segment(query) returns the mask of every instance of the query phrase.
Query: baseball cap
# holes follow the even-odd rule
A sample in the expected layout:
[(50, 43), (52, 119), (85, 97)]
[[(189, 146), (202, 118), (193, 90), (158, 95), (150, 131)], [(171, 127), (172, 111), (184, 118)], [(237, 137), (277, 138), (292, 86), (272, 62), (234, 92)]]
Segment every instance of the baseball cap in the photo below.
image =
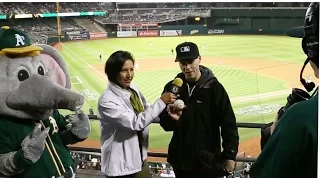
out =
[(4, 26), (0, 28), (0, 52), (2, 53), (15, 54), (20, 54), (27, 53), (35, 51), (39, 51), (43, 50), (43, 48), (33, 45), (31, 45), (30, 40), (30, 39), (27, 34), (18, 29), (7, 27), (9, 26)]
[(290, 29), (289, 28), (286, 32), (286, 35), (291, 37), (302, 38), (304, 37), (304, 26), (300, 26), (298, 27), (294, 27)]
[(312, 34), (313, 35), (318, 34), (319, 36), (319, 6), (318, 2), (311, 2), (306, 12), (304, 23), (304, 26), (302, 26), (294, 27), (286, 31), (286, 35), (291, 37), (302, 38), (305, 36), (305, 32), (308, 35)]
[(179, 44), (176, 48), (176, 57), (175, 62), (180, 61), (188, 60), (192, 60), (196, 59), (200, 56), (199, 51), (199, 50), (196, 44), (191, 42), (186, 42)]

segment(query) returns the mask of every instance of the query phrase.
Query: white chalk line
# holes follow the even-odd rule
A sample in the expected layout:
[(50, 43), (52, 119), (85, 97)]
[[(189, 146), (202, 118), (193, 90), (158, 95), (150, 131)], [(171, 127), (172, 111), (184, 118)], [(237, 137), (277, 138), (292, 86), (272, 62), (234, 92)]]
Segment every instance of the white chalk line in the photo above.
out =
[(79, 83), (83, 84), (81, 83), (83, 83), (79, 77), (77, 76), (74, 77), (79, 81)]
[(97, 73), (106, 80), (107, 80), (107, 77), (92, 66), (89, 64), (75, 53), (72, 51), (67, 47), (61, 43), (60, 42), (61, 45), (73, 54), (80, 60), (86, 64), (87, 66), (88, 64), (88, 67), (95, 71)]
[(77, 82), (72, 82), (72, 84), (83, 84), (83, 83), (79, 77), (77, 76), (74, 76), (70, 77), (70, 79), (74, 78), (77, 79)]

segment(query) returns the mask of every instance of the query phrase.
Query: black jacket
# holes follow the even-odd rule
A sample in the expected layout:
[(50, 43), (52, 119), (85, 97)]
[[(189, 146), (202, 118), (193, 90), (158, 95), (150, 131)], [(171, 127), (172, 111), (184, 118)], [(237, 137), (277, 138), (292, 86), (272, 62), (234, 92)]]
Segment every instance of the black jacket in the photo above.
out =
[[(210, 69), (200, 65), (201, 76), (192, 92), (191, 96), (188, 95), (188, 85), (183, 74), (179, 73), (177, 76), (184, 81), (179, 93), (180, 97), (178, 98), (185, 102), (186, 108), (183, 110), (182, 115), (178, 121), (170, 119), (165, 109), (160, 115), (160, 124), (165, 131), (174, 131), (168, 150), (168, 161), (172, 166), (186, 170), (190, 169), (194, 169), (197, 163), (197, 157), (196, 152), (200, 150), (206, 150), (215, 153), (221, 153), (221, 148), (220, 133), (223, 140), (222, 145), (223, 149), (224, 149), (221, 155), (226, 159), (230, 159), (234, 160), (238, 151), (239, 139), (235, 116), (227, 93), (222, 85), (218, 81)], [(171, 81), (166, 84), (163, 92), (168, 91), (173, 82)]]

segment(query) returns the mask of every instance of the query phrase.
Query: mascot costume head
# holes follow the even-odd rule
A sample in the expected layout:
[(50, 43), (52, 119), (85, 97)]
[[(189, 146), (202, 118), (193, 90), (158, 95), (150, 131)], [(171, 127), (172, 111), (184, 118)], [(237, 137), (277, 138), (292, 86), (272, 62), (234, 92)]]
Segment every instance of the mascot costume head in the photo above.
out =
[[(55, 177), (75, 177), (75, 164), (66, 145), (76, 143), (84, 140), (89, 136), (90, 130), (90, 125), (88, 117), (80, 109), (84, 102), (84, 97), (80, 94), (71, 90), (71, 85), (69, 76), (66, 65), (62, 57), (56, 49), (48, 45), (40, 44), (36, 46), (31, 44), (28, 35), (19, 30), (5, 26), (0, 29), (0, 173), (2, 177), (27, 177), (31, 178), (36, 177), (48, 178)], [(59, 113), (58, 109), (66, 109), (76, 112), (67, 119)]]

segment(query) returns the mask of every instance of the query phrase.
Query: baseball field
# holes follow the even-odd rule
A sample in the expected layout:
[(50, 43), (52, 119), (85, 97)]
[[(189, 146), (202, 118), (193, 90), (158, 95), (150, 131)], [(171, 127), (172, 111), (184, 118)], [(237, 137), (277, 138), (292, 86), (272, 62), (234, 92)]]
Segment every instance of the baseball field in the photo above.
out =
[[(279, 108), (285, 104), (292, 87), (302, 87), (299, 81), (299, 75), (305, 56), (301, 49), (301, 40), (299, 39), (282, 36), (232, 35), (218, 35), (214, 36), (194, 36), (172, 37), (140, 38), (113, 38), (100, 40), (71, 42), (56, 45), (67, 62), (73, 89), (83, 94), (86, 99), (83, 110), (88, 113), (91, 106), (97, 113), (97, 100), (107, 86), (107, 78), (104, 72), (104, 66), (106, 59), (116, 50), (126, 50), (131, 52), (139, 63), (139, 67), (135, 70), (134, 82), (145, 96), (148, 102), (152, 103), (159, 98), (165, 84), (174, 78), (176, 74), (180, 71), (178, 63), (174, 62), (175, 56), (171, 52), (180, 42), (191, 41), (198, 45), (202, 57), (201, 64), (210, 68), (229, 94), (238, 122), (267, 123), (274, 120), (275, 115)], [(164, 131), (159, 124), (152, 124), (150, 128), (150, 149), (165, 150), (168, 146), (172, 133)], [(259, 147), (259, 129), (239, 128), (241, 144), (252, 144), (250, 149)], [(88, 141), (83, 142), (90, 146), (99, 146), (100, 129), (98, 121), (91, 121), (92, 131)], [(307, 80), (310, 75), (312, 81), (316, 80), (311, 67), (307, 66), (304, 76)], [(102, 61), (98, 58), (101, 53)], [(71, 113), (64, 110), (65, 114)]]

